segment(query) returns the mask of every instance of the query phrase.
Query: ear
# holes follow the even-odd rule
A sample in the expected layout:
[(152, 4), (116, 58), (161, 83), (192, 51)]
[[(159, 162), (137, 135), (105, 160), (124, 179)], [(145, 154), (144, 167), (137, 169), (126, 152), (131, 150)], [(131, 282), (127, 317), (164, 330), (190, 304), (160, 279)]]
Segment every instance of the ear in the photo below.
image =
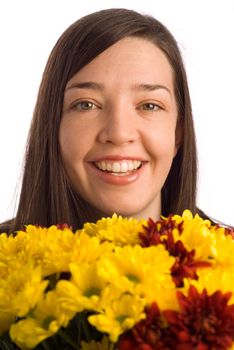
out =
[(174, 157), (175, 157), (183, 141), (184, 130), (184, 126), (182, 118), (178, 117), (176, 128), (175, 135), (175, 140)]

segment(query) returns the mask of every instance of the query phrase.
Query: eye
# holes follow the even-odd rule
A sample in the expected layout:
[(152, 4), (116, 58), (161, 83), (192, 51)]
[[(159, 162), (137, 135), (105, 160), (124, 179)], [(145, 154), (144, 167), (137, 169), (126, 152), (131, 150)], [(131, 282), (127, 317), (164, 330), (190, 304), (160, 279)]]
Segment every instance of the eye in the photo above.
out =
[(143, 110), (154, 111), (156, 111), (162, 108), (160, 106), (156, 104), (151, 102), (146, 102), (148, 103), (145, 103), (141, 106)]
[(72, 106), (72, 108), (77, 110), (80, 111), (85, 111), (94, 109), (96, 107), (95, 104), (89, 101), (77, 101), (79, 102), (75, 102)]

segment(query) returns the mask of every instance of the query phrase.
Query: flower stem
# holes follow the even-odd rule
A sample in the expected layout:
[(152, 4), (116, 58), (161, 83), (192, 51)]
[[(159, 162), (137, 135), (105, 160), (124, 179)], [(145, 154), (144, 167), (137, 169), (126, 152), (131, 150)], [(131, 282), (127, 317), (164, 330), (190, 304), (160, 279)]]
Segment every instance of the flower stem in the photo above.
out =
[(74, 349), (76, 349), (76, 350), (80, 348), (77, 347), (77, 343), (70, 338), (64, 331), (60, 329), (59, 334), (67, 343), (68, 344)]
[(47, 350), (51, 350), (49, 345), (45, 342), (43, 342), (41, 343), (43, 347)]
[(91, 336), (89, 328), (87, 327), (88, 323), (87, 325), (87, 318), (85, 321), (82, 317), (80, 320), (81, 324), (82, 327), (87, 340), (88, 341), (92, 340), (91, 339)]

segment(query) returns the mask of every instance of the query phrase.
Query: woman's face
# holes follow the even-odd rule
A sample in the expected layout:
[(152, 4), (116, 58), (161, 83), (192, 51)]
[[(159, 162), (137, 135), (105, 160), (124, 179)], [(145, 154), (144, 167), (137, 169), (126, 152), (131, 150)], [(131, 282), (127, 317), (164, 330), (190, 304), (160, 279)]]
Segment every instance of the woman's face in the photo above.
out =
[(142, 218), (152, 217), (157, 220), (161, 213), (161, 190), (169, 172), (174, 157), (177, 151), (178, 136), (176, 135), (177, 111), (173, 82), (173, 71), (164, 53), (152, 43), (144, 39), (130, 37), (121, 40), (103, 52), (78, 72), (67, 84), (65, 92), (63, 111), (59, 137), (62, 157), (65, 169), (73, 187), (81, 197), (106, 215), (110, 215), (115, 212), (120, 215)]

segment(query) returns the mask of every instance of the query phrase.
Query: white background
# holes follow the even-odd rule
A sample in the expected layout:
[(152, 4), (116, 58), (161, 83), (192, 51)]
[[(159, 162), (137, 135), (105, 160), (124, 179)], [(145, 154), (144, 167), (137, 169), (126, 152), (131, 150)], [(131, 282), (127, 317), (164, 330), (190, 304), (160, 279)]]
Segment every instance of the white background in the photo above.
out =
[(68, 26), (76, 20), (84, 15), (97, 10), (113, 7), (123, 7), (137, 10), (154, 16), (166, 25), (176, 38), (180, 46), (187, 70), (193, 108), (199, 155), (199, 178), (198, 205), (209, 215), (226, 223), (234, 225), (234, 72), (234, 0), (154, 0), (150, 1), (112, 0), (101, 1), (89, 0), (80, 1), (76, 0), (3, 0), (0, 4), (0, 165), (0, 222), (11, 217), (14, 211), (14, 198), (16, 198), (16, 183), (20, 184), (20, 173), (27, 134), (42, 73), (49, 54), (57, 39)]

